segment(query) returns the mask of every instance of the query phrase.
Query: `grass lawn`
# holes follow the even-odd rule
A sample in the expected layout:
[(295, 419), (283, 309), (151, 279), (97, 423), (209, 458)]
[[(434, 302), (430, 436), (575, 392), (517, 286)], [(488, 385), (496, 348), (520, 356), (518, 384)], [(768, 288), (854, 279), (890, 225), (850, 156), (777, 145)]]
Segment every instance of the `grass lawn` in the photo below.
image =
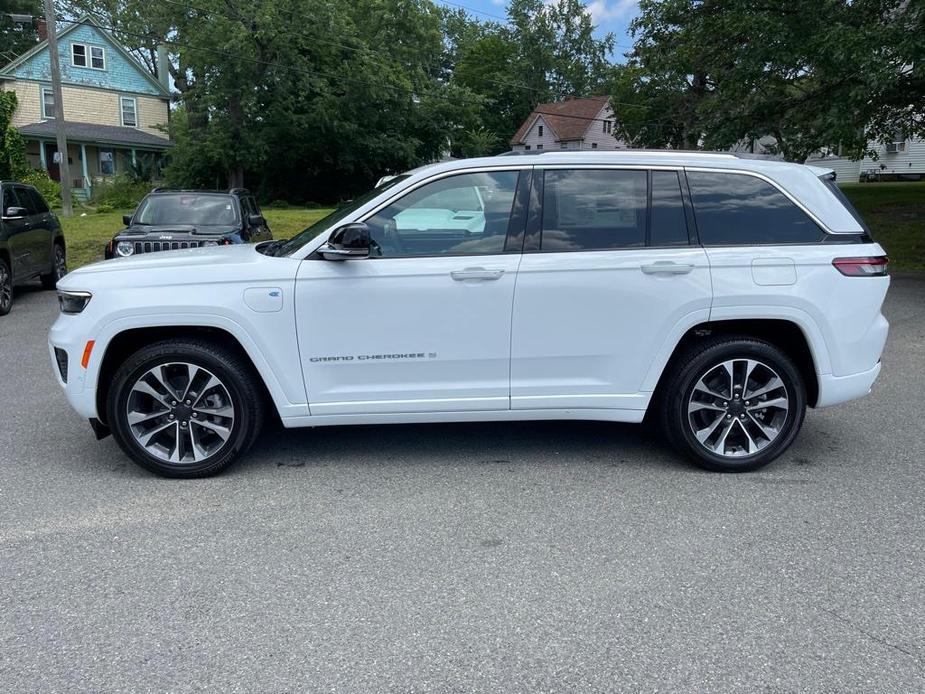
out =
[[(74, 217), (69, 218), (59, 217), (65, 232), (65, 237), (68, 248), (68, 264), (71, 269), (75, 269), (83, 265), (103, 259), (104, 247), (114, 234), (123, 229), (122, 218), (123, 214), (130, 214), (132, 209), (100, 214), (89, 212), (84, 216), (80, 216), (79, 207)], [(264, 214), (273, 233), (274, 238), (286, 238), (291, 237), (330, 212), (330, 209), (310, 209), (293, 208), (289, 209), (263, 209)]]
[(842, 189), (870, 227), (874, 239), (884, 247), (890, 258), (890, 269), (902, 271), (925, 271), (925, 182), (842, 184)]

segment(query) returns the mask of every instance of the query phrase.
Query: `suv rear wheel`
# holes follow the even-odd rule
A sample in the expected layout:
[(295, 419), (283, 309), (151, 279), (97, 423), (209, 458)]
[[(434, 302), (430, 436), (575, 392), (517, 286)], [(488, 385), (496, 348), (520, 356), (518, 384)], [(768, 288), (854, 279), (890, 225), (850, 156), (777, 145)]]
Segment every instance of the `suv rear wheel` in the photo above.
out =
[(107, 402), (107, 420), (120, 447), (140, 466), (163, 476), (183, 478), (203, 477), (219, 473), (250, 447), (260, 431), (263, 414), (262, 395), (251, 368), (236, 354), (210, 342), (194, 340), (167, 340), (144, 348), (131, 355), (117, 371)]
[(699, 466), (712, 471), (735, 472), (751, 471), (766, 465), (788, 448), (800, 429), (806, 411), (806, 391), (800, 372), (789, 357), (778, 348), (764, 341), (746, 337), (715, 338), (698, 345), (677, 358), (665, 386), (661, 412), (662, 422), (669, 440)]

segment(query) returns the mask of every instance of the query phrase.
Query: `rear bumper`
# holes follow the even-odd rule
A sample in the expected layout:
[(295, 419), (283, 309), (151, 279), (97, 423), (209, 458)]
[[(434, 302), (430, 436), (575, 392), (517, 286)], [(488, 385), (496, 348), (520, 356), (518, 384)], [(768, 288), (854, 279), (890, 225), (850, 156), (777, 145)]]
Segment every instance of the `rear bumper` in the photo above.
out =
[(870, 370), (845, 376), (819, 375), (819, 395), (816, 407), (825, 407), (838, 404), (862, 397), (868, 394), (881, 369), (880, 361)]

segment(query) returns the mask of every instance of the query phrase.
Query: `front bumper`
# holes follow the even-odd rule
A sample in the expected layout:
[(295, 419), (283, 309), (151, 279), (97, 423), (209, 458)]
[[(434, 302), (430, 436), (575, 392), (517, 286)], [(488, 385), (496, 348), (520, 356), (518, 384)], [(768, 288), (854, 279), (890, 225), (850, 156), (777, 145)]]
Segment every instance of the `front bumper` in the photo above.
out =
[[(61, 314), (49, 331), (48, 346), (52, 369), (59, 384), (64, 391), (70, 405), (85, 419), (99, 419), (96, 403), (96, 385), (88, 386), (86, 379), (87, 370), (82, 367), (81, 362), (88, 339), (84, 330), (79, 329), (76, 323), (79, 316), (70, 316)], [(64, 352), (67, 360), (67, 381), (63, 380), (58, 357), (55, 352), (56, 348)], [(91, 352), (90, 359), (102, 359), (102, 354), (95, 349)]]

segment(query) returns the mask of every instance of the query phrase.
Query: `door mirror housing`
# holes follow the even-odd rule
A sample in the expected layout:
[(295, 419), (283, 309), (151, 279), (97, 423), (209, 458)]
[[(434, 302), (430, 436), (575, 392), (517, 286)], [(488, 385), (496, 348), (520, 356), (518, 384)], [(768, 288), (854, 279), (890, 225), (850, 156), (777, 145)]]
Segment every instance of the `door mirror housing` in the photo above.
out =
[(364, 222), (347, 223), (333, 231), (326, 244), (319, 248), (320, 255), (327, 260), (340, 260), (368, 258), (370, 250), (371, 240), (369, 228)]
[(123, 215), (122, 220), (125, 226), (130, 226), (132, 221), (132, 215)]
[(25, 208), (12, 206), (7, 208), (4, 212), (3, 217), (5, 219), (11, 219), (13, 220), (22, 218), (29, 215), (29, 211)]
[(258, 214), (252, 214), (248, 216), (248, 220), (249, 226), (254, 227), (261, 227), (266, 225), (265, 219), (262, 215)]

